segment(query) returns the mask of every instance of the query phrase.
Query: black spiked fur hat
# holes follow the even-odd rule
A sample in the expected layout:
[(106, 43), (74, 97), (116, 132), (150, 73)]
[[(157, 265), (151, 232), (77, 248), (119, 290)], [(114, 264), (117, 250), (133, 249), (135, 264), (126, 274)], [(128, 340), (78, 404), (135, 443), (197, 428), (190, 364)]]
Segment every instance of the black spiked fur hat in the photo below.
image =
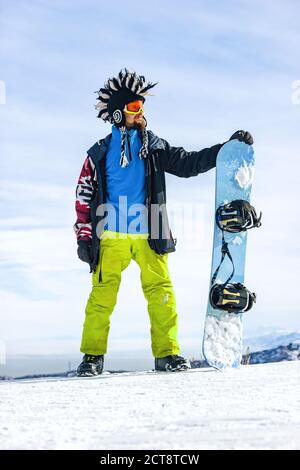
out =
[(96, 109), (99, 110), (98, 117), (119, 127), (124, 126), (125, 120), (123, 110), (126, 104), (132, 101), (139, 100), (145, 101), (145, 96), (150, 95), (149, 90), (154, 87), (157, 83), (146, 82), (144, 76), (139, 75), (134, 71), (129, 71), (126, 67), (119, 72), (118, 77), (109, 78), (102, 88), (98, 91), (97, 90), (99, 103), (96, 104)]

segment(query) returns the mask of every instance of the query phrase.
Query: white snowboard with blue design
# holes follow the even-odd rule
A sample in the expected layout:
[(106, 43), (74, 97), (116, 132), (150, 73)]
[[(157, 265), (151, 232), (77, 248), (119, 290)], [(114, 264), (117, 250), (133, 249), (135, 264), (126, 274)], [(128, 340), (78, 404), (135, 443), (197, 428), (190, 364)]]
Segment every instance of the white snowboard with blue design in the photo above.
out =
[[(203, 353), (209, 365), (220, 370), (228, 368), (237, 368), (241, 365), (242, 353), (242, 313), (229, 313), (223, 310), (214, 309), (208, 301), (203, 340)], [(216, 184), (215, 211), (221, 205), (240, 199), (250, 201), (250, 196), (254, 173), (254, 154), (252, 146), (239, 141), (235, 139), (225, 144), (218, 153), (216, 165)], [(231, 283), (244, 283), (244, 278), (247, 236), (247, 231), (236, 233), (225, 232), (224, 235), (234, 262), (235, 270)], [(210, 280), (221, 260), (222, 232), (215, 222), (211, 274)], [(232, 271), (232, 264), (226, 256), (221, 266), (215, 283), (225, 283)]]

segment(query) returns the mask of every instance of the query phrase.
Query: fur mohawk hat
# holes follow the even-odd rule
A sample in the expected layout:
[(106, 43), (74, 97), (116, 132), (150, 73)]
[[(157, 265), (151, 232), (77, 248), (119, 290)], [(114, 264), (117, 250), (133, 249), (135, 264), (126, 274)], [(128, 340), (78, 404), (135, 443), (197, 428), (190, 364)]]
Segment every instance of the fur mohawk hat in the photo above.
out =
[(144, 76), (139, 76), (136, 72), (123, 68), (116, 77), (108, 79), (103, 88), (98, 91), (98, 99), (100, 102), (95, 106), (99, 111), (98, 117), (113, 124), (116, 124), (119, 128), (124, 122), (123, 110), (125, 105), (132, 101), (140, 100), (145, 101), (145, 96), (149, 95), (148, 90), (154, 87), (157, 83), (146, 83)]
[[(125, 118), (123, 110), (126, 104), (138, 100), (145, 102), (145, 96), (152, 96), (148, 91), (158, 83), (146, 82), (144, 76), (139, 75), (134, 71), (129, 71), (126, 67), (119, 72), (118, 77), (109, 78), (102, 88), (97, 92), (99, 103), (94, 107), (99, 110), (98, 117), (104, 121), (116, 125), (121, 130), (121, 158), (120, 163), (123, 168), (129, 164), (125, 153), (125, 139), (126, 133)], [(148, 137), (145, 129), (142, 133), (143, 140), (142, 147), (139, 153), (140, 158), (145, 158), (148, 151)]]

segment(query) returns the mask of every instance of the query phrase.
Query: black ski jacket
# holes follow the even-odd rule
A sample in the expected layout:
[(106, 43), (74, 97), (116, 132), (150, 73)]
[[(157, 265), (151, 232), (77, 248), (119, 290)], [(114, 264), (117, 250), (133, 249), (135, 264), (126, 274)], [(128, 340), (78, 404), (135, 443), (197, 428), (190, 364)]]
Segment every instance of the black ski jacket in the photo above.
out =
[[(146, 203), (148, 210), (148, 231), (149, 233), (148, 242), (151, 248), (157, 253), (161, 255), (175, 251), (176, 242), (170, 230), (166, 208), (166, 193), (165, 172), (181, 177), (187, 178), (207, 171), (215, 167), (217, 155), (223, 144), (218, 144), (209, 148), (205, 148), (199, 151), (192, 151), (188, 152), (181, 147), (173, 147), (165, 140), (155, 135), (152, 131), (148, 130), (149, 150), (147, 157), (144, 159), (145, 163), (146, 183)], [(111, 133), (104, 138), (95, 143), (88, 151), (88, 156), (92, 161), (95, 168), (96, 190), (93, 198), (90, 203), (90, 214), (92, 233), (92, 245), (93, 261), (91, 267), (91, 271), (95, 271), (99, 258), (99, 235), (96, 230), (101, 218), (96, 213), (97, 207), (106, 202), (105, 161), (106, 155), (111, 137)], [(151, 217), (153, 204), (156, 204), (156, 216), (158, 207), (159, 217)], [(152, 227), (154, 222), (157, 227)], [(155, 236), (152, 235), (154, 231)]]

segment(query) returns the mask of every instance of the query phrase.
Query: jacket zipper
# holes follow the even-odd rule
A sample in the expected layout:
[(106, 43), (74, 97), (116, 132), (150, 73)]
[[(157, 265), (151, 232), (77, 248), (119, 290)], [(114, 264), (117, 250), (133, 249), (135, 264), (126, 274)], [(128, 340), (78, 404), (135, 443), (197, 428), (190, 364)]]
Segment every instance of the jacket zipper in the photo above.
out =
[[(147, 166), (147, 177), (148, 197), (148, 214), (152, 213), (151, 212), (151, 168), (149, 156), (146, 160)], [(159, 250), (159, 249), (154, 239), (151, 239), (151, 234), (149, 234), (148, 239), (149, 244), (152, 249), (161, 256), (164, 254)]]
[[(99, 193), (99, 198), (101, 202), (101, 204), (105, 202), (104, 199), (105, 195), (104, 194), (104, 188), (103, 167), (101, 167), (102, 163), (100, 162), (99, 166), (95, 165), (96, 166), (97, 176), (97, 190)], [(97, 267), (97, 265), (100, 260), (100, 247), (101, 243), (99, 243), (97, 252), (98, 254), (98, 261), (95, 257), (96, 253), (95, 254), (95, 250), (93, 250), (93, 257), (94, 257), (93, 261), (92, 270), (91, 272), (95, 272)], [(101, 282), (102, 278), (101, 268), (100, 270), (99, 277), (99, 282)]]

